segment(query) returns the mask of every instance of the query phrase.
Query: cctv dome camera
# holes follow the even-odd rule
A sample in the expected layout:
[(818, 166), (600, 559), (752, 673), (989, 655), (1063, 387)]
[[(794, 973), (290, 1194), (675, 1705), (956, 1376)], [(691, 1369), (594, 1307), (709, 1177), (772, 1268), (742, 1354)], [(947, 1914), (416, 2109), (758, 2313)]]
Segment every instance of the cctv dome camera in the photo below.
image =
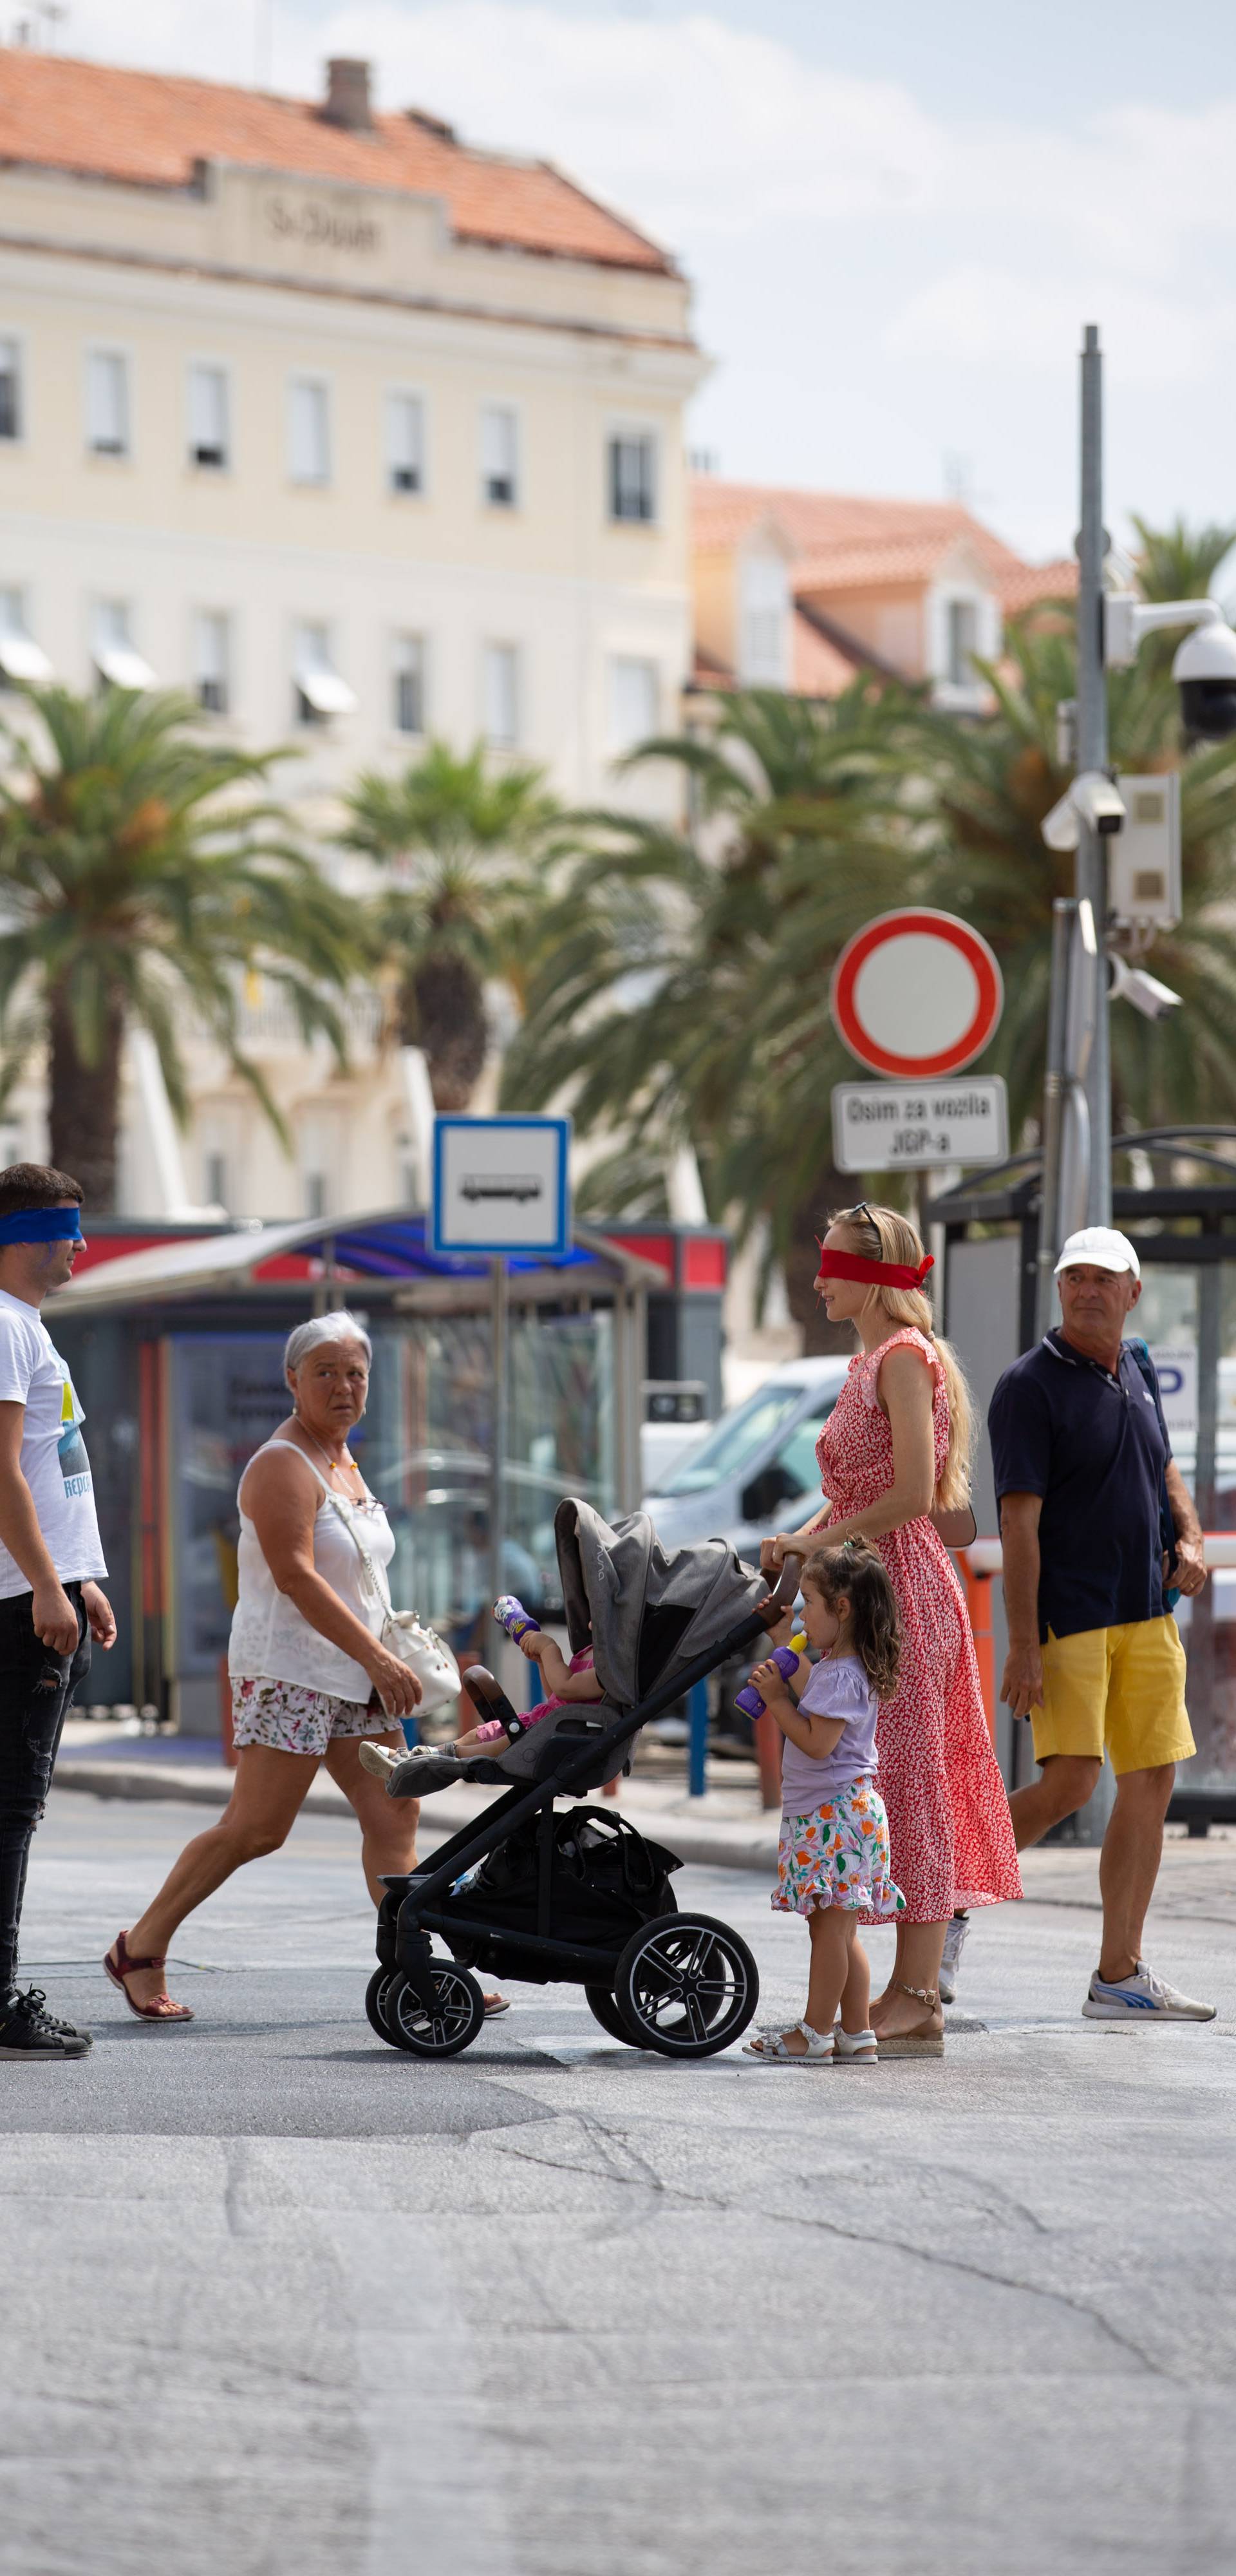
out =
[(1229, 625), (1217, 617), (1199, 627), (1183, 641), (1173, 660), (1173, 676), (1180, 688), (1184, 731), (1191, 740), (1218, 740), (1236, 734), (1236, 636)]

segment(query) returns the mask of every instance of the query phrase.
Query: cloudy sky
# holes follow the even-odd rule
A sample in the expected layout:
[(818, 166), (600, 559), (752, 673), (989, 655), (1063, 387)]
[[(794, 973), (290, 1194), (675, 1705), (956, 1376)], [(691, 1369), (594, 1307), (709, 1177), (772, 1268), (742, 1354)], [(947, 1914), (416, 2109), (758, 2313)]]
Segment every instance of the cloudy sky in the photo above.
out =
[[(1109, 519), (1236, 516), (1236, 10), (1222, 0), (882, 0), (861, 10), (844, 0), (252, 0), (70, 0), (61, 50), (313, 94), (327, 53), (363, 54), (376, 65), (381, 104), (428, 106), (478, 142), (553, 158), (674, 248), (696, 282), (699, 335), (716, 363), (693, 417), (691, 439), (731, 475), (844, 490), (936, 497), (959, 487), (989, 521), (1035, 556), (1066, 550), (1075, 524), (1075, 355), (1084, 321), (1099, 321), (1107, 350)], [(37, 11), (39, 0), (0, 0), (0, 34)]]

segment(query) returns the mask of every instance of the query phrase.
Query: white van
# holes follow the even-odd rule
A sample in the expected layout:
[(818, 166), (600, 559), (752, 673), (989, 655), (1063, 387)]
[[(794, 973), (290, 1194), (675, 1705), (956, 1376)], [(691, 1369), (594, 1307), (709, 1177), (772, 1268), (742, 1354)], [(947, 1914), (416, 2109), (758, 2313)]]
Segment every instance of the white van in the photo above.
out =
[(672, 1548), (720, 1535), (749, 1563), (757, 1563), (762, 1538), (802, 1524), (823, 1502), (814, 1445), (845, 1381), (848, 1360), (819, 1357), (785, 1363), (770, 1374), (747, 1400), (722, 1416), (698, 1444), (693, 1443), (646, 1496), (644, 1505), (663, 1544)]

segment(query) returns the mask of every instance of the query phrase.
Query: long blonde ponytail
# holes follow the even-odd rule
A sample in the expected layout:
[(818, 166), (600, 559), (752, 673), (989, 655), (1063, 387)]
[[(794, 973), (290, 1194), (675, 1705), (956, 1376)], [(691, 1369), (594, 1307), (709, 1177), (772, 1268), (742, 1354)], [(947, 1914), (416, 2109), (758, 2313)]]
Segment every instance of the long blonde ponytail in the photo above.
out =
[[(949, 1446), (934, 1497), (938, 1507), (957, 1509), (969, 1501), (971, 1461), (976, 1425), (971, 1395), (959, 1362), (949, 1343), (934, 1330), (932, 1306), (923, 1291), (873, 1284), (873, 1292), (892, 1327), (915, 1326), (934, 1346), (942, 1363), (949, 1416)], [(840, 1210), (829, 1216), (829, 1227), (839, 1229), (860, 1257), (911, 1265), (921, 1264), (925, 1249), (914, 1227), (895, 1209), (866, 1205)]]

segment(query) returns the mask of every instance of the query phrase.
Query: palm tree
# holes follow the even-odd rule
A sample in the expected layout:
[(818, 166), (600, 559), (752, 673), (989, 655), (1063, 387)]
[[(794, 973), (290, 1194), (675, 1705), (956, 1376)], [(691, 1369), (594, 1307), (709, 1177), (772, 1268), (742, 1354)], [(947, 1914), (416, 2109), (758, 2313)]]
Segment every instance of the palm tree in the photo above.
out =
[(655, 1210), (667, 1160), (680, 1142), (693, 1142), (713, 1212), (735, 1216), (741, 1236), (763, 1225), (768, 1262), (784, 1266), (791, 1308), (817, 1348), (831, 1345), (811, 1296), (816, 1232), (828, 1207), (854, 1191), (831, 1166), (830, 1084), (853, 1068), (834, 1036), (828, 1013), (828, 973), (842, 941), (872, 914), (903, 900), (922, 861), (903, 796), (898, 744), (911, 702), (877, 699), (859, 683), (827, 708), (759, 689), (728, 698), (714, 736), (658, 738), (636, 756), (675, 761), (693, 784), (697, 835), (623, 815), (585, 820), (582, 851), (558, 882), (538, 925), (524, 1021), (504, 1061), (503, 1100), (528, 1108), (568, 1091), (579, 1131), (611, 1135), (614, 1149), (586, 1184), (582, 1204), (621, 1187), (627, 1209)]
[(491, 770), (481, 744), (462, 757), (438, 740), (398, 778), (363, 772), (346, 799), (347, 821), (340, 841), (381, 865), (390, 879), (371, 908), (376, 947), (396, 966), (395, 1021), (399, 1041), (424, 1050), (436, 1108), (446, 1112), (467, 1109), (488, 1050), (485, 980), (500, 971), (518, 980), (521, 927), (538, 866), (548, 852), (558, 813), (540, 769), (524, 763)]
[(188, 1114), (180, 1034), (188, 1017), (219, 1045), (282, 1134), (282, 1124), (261, 1076), (239, 1042), (239, 991), (245, 970), (258, 970), (289, 998), (306, 1038), (324, 1031), (342, 1057), (342, 1030), (329, 990), (340, 987), (359, 955), (346, 910), (308, 858), (287, 843), (278, 807), (262, 792), (274, 755), (251, 757), (204, 740), (193, 702), (167, 692), (144, 695), (113, 689), (89, 698), (52, 685), (23, 692), (38, 723), (4, 726), (10, 762), (0, 790), (0, 1087), (10, 1090), (33, 1044), (47, 1044), (51, 1159), (80, 1178), (89, 1203), (103, 1213), (114, 1206), (121, 1065), (126, 1028), (143, 1026), (155, 1041), (174, 1111)]
[[(1014, 1133), (1041, 1101), (1053, 898), (1072, 893), (1073, 859), (1046, 848), (1041, 821), (1069, 784), (1056, 749), (1056, 705), (1076, 693), (1076, 660), (1072, 636), (1032, 614), (1010, 626), (1004, 648), (1013, 670), (984, 667), (996, 703), (991, 718), (977, 725), (922, 711), (920, 758), (933, 792), (940, 836), (932, 871), (936, 901), (960, 912), (990, 939), (1004, 968), (1006, 1011), (981, 1069), (1007, 1075)], [(1150, 1028), (1126, 1006), (1112, 1013), (1114, 1121), (1117, 1130), (1236, 1111), (1236, 935), (1229, 920), (1236, 841), (1236, 742), (1221, 742), (1190, 754), (1182, 769), (1184, 912), (1179, 928), (1155, 942), (1155, 967), (1181, 996), (1186, 1008)], [(1166, 770), (1179, 760), (1178, 699), (1167, 672), (1144, 653), (1136, 666), (1109, 679), (1111, 760), (1131, 774)]]

